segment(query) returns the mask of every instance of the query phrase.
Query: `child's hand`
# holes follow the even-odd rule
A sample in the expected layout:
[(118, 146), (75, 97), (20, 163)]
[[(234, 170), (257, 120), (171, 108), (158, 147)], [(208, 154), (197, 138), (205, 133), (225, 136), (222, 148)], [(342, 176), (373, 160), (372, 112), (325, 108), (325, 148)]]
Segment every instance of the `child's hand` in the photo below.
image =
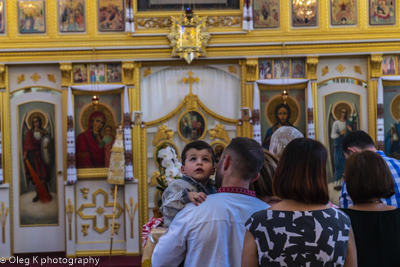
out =
[(197, 206), (204, 201), (205, 201), (205, 200), (207, 196), (202, 192), (188, 192), (188, 196), (191, 202), (195, 204)]

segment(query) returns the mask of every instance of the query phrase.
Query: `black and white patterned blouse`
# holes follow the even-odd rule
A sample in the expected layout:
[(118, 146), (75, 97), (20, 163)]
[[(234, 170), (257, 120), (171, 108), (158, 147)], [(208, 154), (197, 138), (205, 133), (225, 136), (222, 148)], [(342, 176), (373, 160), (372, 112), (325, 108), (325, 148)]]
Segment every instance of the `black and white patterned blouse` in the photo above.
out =
[(311, 211), (285, 211), (265, 210), (254, 213), (246, 223), (246, 227), (254, 237), (258, 250), (258, 258), (259, 266), (282, 267), (280, 266), (313, 267), (343, 266), (346, 257), (348, 237), (351, 224), (348, 216), (340, 210), (333, 208)]

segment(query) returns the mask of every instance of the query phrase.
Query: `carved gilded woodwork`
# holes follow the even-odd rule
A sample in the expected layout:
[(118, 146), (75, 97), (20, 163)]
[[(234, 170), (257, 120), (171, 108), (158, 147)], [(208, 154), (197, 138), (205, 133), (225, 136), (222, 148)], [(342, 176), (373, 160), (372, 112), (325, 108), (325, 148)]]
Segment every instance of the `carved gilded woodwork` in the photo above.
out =
[(209, 27), (235, 27), (233, 26), (239, 27), (241, 24), (241, 17), (237, 16), (228, 17), (226, 16), (208, 16), (206, 19), (206, 26)]
[[(106, 207), (113, 207), (113, 203), (109, 203), (108, 200), (108, 195), (103, 189), (99, 188), (92, 195), (92, 203), (82, 204), (78, 210), (78, 213), (82, 219), (87, 220), (92, 220), (93, 222), (93, 229), (100, 234), (104, 232), (109, 228), (108, 224), (108, 220), (113, 218), (112, 217), (112, 211), (111, 214), (105, 214), (104, 217), (104, 227), (100, 228), (97, 225), (97, 215), (85, 215), (84, 212), (85, 209), (94, 208), (98, 207), (97, 206), (97, 202), (96, 197), (98, 194), (102, 194), (104, 199), (104, 203), (103, 206)], [(118, 211), (116, 212), (115, 217), (115, 218), (119, 218), (123, 211), (122, 207), (117, 203), (116, 202), (116, 207)]]
[(235, 66), (228, 66), (228, 69), (230, 73), (232, 73), (236, 74), (237, 73), (236, 68)]
[(258, 60), (257, 58), (253, 59), (253, 58), (251, 59), (246, 59), (246, 66), (247, 74), (246, 81), (249, 82), (255, 82), (258, 78)]
[(85, 188), (81, 188), (80, 191), (82, 192), (83, 198), (87, 199), (87, 195), (89, 191), (89, 188), (83, 187)]
[(229, 134), (228, 133), (225, 129), (225, 126), (221, 124), (218, 124), (214, 129), (210, 129), (209, 132), (211, 141), (213, 139), (220, 139), (224, 141), (229, 144), (230, 142)]
[(100, 216), (105, 212), (104, 208), (103, 208), (100, 206), (94, 211)]
[(60, 63), (61, 76), (62, 76), (61, 86), (66, 87), (68, 87), (72, 85), (72, 63)]
[(354, 70), (355, 72), (360, 74), (361, 75), (362, 75), (362, 71), (361, 66), (357, 65), (359, 66), (354, 66)]
[(341, 74), (346, 68), (340, 63), (335, 69)]
[(372, 78), (380, 78), (382, 75), (382, 54), (372, 54), (370, 59), (371, 77)]
[(81, 224), (82, 230), (80, 231), (82, 231), (84, 236), (88, 235), (88, 230), (90, 226), (90, 224)]
[(69, 240), (72, 240), (72, 220), (74, 211), (74, 207), (71, 202), (71, 200), (72, 199), (68, 198), (68, 203), (65, 210), (67, 215), (69, 230)]
[(190, 91), (188, 95), (185, 97), (186, 101), (186, 108), (188, 111), (193, 110), (197, 110), (197, 104), (196, 97), (198, 96), (193, 95), (192, 91), (192, 87), (193, 83), (198, 82), (200, 81), (198, 77), (192, 77), (193, 73), (194, 72), (190, 71), (188, 72), (189, 76), (187, 79), (186, 77), (182, 78), (182, 82), (190, 84), (189, 85)]
[(329, 74), (329, 68), (330, 67), (326, 66), (322, 69), (322, 76), (325, 76), (328, 72)]
[(54, 74), (47, 74), (48, 80), (51, 82), (56, 83), (56, 78), (55, 80)]
[(149, 67), (145, 69), (144, 72), (144, 77), (146, 77), (152, 73), (151, 70), (151, 68)]
[(24, 80), (25, 82), (25, 76), (26, 75), (22, 74), (18, 76), (17, 79), (17, 84), (19, 84), (23, 82)]
[(7, 220), (6, 221), (9, 211), (9, 207), (5, 208), (5, 205), (3, 201), (2, 201), (1, 205), (0, 218), (2, 229), (2, 243), (5, 243), (5, 228)]
[(165, 125), (160, 125), (157, 132), (154, 137), (153, 142), (152, 141), (153, 146), (155, 146), (162, 140), (173, 140), (174, 131), (170, 129)]
[(0, 89), (5, 89), (6, 86), (5, 81), (5, 66), (4, 64), (0, 64)]
[(133, 208), (134, 200), (133, 202), (133, 197), (130, 197), (130, 207), (126, 202), (125, 205), (125, 209), (128, 215), (130, 220), (130, 224), (131, 238), (134, 238), (134, 220), (138, 207), (138, 203), (135, 204)]
[(134, 84), (134, 63), (133, 61), (131, 62), (122, 62), (123, 76), (123, 83), (128, 86), (133, 86)]
[(137, 24), (138, 28), (153, 29), (159, 29), (168, 28), (172, 26), (172, 22), (171, 17), (159, 17), (157, 18), (138, 18), (137, 20)]
[(318, 61), (318, 57), (307, 57), (306, 61), (306, 65), (307, 73), (306, 71), (307, 77), (307, 79), (313, 80), (317, 80), (317, 73), (316, 73)]
[[(118, 235), (118, 229), (120, 228), (120, 224), (118, 223), (114, 223), (114, 232), (113, 233), (117, 235)], [(109, 225), (112, 227), (112, 224)]]
[(41, 76), (39, 75), (35, 72), (30, 78), (34, 81), (35, 85), (36, 83), (40, 78), (41, 80)]

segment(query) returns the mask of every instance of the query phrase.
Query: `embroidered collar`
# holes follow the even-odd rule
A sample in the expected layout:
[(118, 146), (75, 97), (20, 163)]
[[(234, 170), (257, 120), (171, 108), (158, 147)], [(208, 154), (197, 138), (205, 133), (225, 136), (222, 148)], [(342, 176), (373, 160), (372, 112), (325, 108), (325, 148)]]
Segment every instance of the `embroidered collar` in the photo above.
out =
[(237, 193), (246, 195), (256, 197), (256, 195), (255, 191), (252, 191), (248, 189), (239, 187), (219, 187), (217, 193)]
[(213, 185), (209, 182), (211, 181), (210, 179), (206, 187), (203, 186), (202, 184), (196, 181), (192, 178), (188, 176), (184, 175), (183, 175), (181, 179), (189, 183), (194, 186), (198, 189), (198, 192), (203, 192), (207, 195), (213, 192), (208, 192), (210, 191), (205, 188), (207, 187), (212, 187)]

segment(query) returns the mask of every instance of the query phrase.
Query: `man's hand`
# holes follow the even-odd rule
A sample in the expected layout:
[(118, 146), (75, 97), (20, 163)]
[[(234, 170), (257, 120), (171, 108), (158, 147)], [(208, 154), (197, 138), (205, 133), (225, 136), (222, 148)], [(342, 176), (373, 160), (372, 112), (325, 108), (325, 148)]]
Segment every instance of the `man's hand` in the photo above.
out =
[(352, 131), (352, 128), (348, 125), (347, 124), (347, 129), (350, 131)]
[(188, 192), (188, 196), (191, 202), (197, 206), (204, 201), (205, 201), (205, 200), (207, 196), (202, 192)]

